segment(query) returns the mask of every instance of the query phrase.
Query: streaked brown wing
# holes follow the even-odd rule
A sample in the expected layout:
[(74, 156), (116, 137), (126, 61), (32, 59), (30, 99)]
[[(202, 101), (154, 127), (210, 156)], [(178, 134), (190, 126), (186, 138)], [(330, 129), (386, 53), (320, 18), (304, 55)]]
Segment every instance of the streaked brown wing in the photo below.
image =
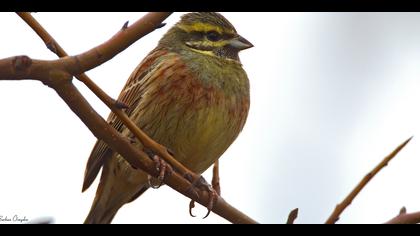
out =
[[(129, 106), (126, 112), (129, 118), (142, 96), (145, 87), (147, 87), (143, 80), (153, 69), (156, 65), (159, 58), (167, 53), (167, 51), (155, 49), (141, 62), (133, 72), (119, 95), (118, 100)], [(85, 191), (92, 183), (96, 177), (105, 160), (113, 155), (113, 150), (108, 147), (106, 143), (99, 139), (94, 146), (87, 163), (84, 179), (82, 191)], [(107, 120), (114, 128), (120, 132), (123, 130), (123, 123), (117, 118), (115, 114), (111, 112)]]

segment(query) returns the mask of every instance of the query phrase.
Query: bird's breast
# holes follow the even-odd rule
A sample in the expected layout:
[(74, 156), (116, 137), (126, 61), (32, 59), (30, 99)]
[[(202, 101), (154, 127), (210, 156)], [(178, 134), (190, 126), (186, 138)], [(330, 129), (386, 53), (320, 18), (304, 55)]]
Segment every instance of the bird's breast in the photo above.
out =
[[(153, 101), (145, 111), (148, 112), (139, 113), (139, 125), (155, 140), (171, 149), (177, 159), (189, 168), (196, 172), (200, 173), (207, 169), (212, 163), (220, 157), (236, 138), (244, 125), (248, 113), (249, 105), (249, 93), (245, 92), (237, 92), (230, 90), (226, 90), (219, 86), (210, 84), (206, 84), (192, 74), (184, 74), (180, 73), (176, 79), (168, 80), (157, 89), (145, 95), (145, 100), (151, 99)], [(235, 86), (228, 83), (234, 82), (238, 79), (248, 79), (246, 78), (226, 78), (225, 86)]]

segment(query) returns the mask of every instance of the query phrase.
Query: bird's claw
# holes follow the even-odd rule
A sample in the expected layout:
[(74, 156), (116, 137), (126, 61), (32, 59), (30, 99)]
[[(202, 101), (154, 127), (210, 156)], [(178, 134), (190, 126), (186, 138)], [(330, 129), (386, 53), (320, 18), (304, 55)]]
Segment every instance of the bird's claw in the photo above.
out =
[(154, 161), (156, 169), (159, 173), (158, 178), (157, 176), (158, 184), (156, 184), (152, 183), (153, 177), (152, 178), (149, 174), (148, 177), (148, 182), (150, 187), (154, 189), (156, 189), (162, 186), (163, 183), (166, 176), (170, 176), (173, 172), (173, 171), (172, 167), (161, 158), (158, 156), (153, 154), (152, 159)]
[(191, 217), (195, 217), (197, 216), (193, 215), (192, 210), (195, 206), (195, 201), (193, 200), (191, 200), (189, 206), (189, 213)]
[[(206, 215), (202, 218), (204, 219), (208, 217), (218, 199), (218, 193), (214, 190), (210, 184), (208, 184), (206, 180), (201, 176), (197, 180), (193, 182), (188, 190), (188, 191), (192, 191), (196, 196), (197, 200), (199, 197), (199, 195), (195, 189), (196, 188), (201, 189), (199, 190), (207, 191), (209, 195), (209, 201), (207, 207), (208, 211)], [(192, 217), (196, 217), (192, 214), (192, 209), (195, 207), (194, 200), (191, 200), (190, 204), (189, 205), (189, 212)]]

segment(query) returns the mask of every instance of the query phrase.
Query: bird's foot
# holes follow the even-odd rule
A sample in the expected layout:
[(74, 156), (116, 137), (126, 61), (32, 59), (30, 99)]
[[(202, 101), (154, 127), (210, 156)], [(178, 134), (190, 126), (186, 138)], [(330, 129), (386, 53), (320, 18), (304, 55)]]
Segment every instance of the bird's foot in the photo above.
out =
[[(195, 189), (200, 189), (198, 190), (206, 191), (209, 195), (209, 201), (207, 205), (207, 209), (208, 211), (206, 215), (202, 218), (204, 219), (208, 217), (214, 206), (217, 202), (219, 196), (216, 190), (201, 176), (197, 179), (194, 181), (192, 181), (192, 177), (190, 176), (186, 176), (187, 179), (192, 183), (188, 191), (192, 191), (196, 196), (197, 200), (199, 197), (199, 195)], [(193, 200), (192, 199), (189, 205), (189, 212), (192, 217), (196, 217), (192, 214), (192, 210), (195, 206), (195, 201)]]
[(153, 183), (155, 178), (154, 178), (149, 175), (148, 176), (148, 182), (151, 188), (156, 189), (162, 186), (163, 183), (166, 176), (170, 176), (174, 172), (171, 166), (161, 158), (157, 155), (154, 155), (150, 158), (154, 161), (156, 170), (160, 173), (159, 174), (157, 178), (158, 183)]

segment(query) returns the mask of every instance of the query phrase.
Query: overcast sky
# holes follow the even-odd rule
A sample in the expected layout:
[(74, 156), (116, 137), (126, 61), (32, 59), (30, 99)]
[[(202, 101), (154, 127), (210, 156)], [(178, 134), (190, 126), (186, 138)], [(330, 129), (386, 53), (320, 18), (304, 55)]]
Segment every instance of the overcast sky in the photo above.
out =
[[(414, 139), (363, 191), (341, 216), (340, 223), (382, 223), (394, 217), (403, 205), (410, 211), (420, 211), (420, 140), (420, 81), (420, 13), (223, 13), (235, 26), (238, 32), (254, 44), (254, 48), (242, 52), (240, 56), (251, 83), (251, 108), (245, 128), (236, 141), (221, 158), (221, 185), (224, 199), (242, 211), (261, 223), (284, 223), (290, 210), (300, 207), (300, 213), (296, 223), (321, 223), (325, 221), (337, 203), (343, 199), (366, 173), (403, 141), (414, 134)], [(86, 161), (95, 142), (95, 138), (84, 125), (59, 98), (53, 90), (35, 81), (0, 81), (0, 145), (1, 149), (0, 182), (0, 216), (11, 218), (15, 215), (31, 220), (41, 217), (53, 217), (56, 223), (82, 223), (92, 203), (98, 181), (85, 193), (80, 193)], [(128, 19), (132, 23), (145, 13), (36, 13), (35, 16), (69, 54), (78, 54), (105, 41), (118, 31)], [(112, 223), (227, 223), (215, 214), (204, 220), (190, 217), (188, 213), (188, 199), (165, 186), (157, 190), (150, 190), (136, 201), (123, 207)], [(177, 21), (182, 13), (175, 13), (166, 20), (167, 26), (143, 38), (105, 64), (86, 73), (100, 86), (113, 97), (117, 96), (129, 75), (143, 57), (152, 49), (165, 31)], [(37, 59), (52, 59), (56, 58), (28, 26), (15, 13), (0, 13), (0, 27), (2, 34), (0, 41), (0, 58), (24, 54)], [(102, 116), (107, 117), (109, 110), (80, 83), (74, 82)], [(198, 205), (195, 210), (197, 215), (204, 216), (206, 210)], [(204, 177), (212, 179), (209, 170)]]

